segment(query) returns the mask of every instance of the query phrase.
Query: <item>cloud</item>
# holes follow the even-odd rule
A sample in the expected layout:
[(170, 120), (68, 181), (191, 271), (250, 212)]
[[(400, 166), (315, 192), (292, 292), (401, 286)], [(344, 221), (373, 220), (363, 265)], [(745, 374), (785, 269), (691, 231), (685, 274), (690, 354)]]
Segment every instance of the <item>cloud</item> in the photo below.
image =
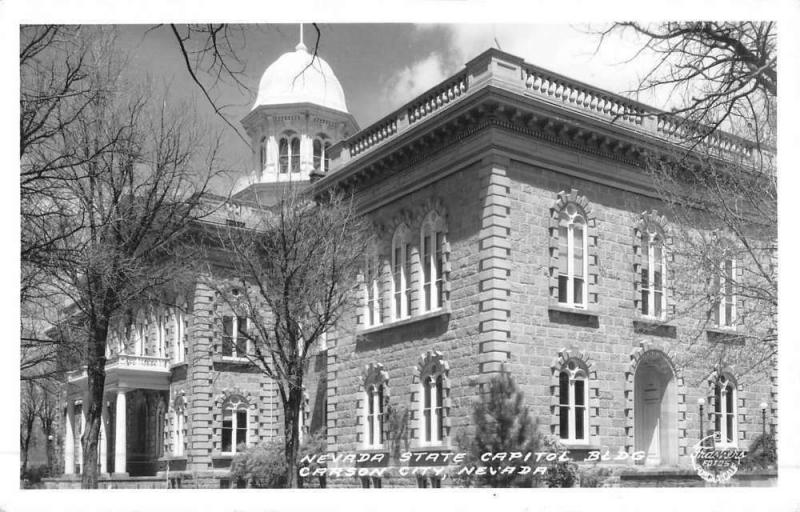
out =
[(425, 91), (454, 73), (446, 63), (445, 57), (439, 52), (432, 52), (424, 59), (417, 61), (393, 74), (385, 85), (382, 94), (384, 101), (388, 104), (390, 109), (396, 108)]
[[(444, 46), (433, 50), (424, 57), (393, 73), (382, 89), (382, 102), (388, 110), (393, 110), (462, 69), (467, 62), (489, 48), (499, 46), (505, 52), (522, 57), (527, 62), (616, 93), (623, 93), (634, 88), (653, 61), (643, 56), (632, 62), (626, 62), (638, 49), (637, 42), (629, 39), (609, 38), (597, 52), (598, 37), (591, 34), (586, 26), (517, 24), (460, 24), (456, 25), (420, 25), (416, 27), (416, 36), (422, 38), (438, 33), (443, 35)], [(659, 107), (665, 103), (665, 98), (655, 98), (651, 96), (639, 99)]]

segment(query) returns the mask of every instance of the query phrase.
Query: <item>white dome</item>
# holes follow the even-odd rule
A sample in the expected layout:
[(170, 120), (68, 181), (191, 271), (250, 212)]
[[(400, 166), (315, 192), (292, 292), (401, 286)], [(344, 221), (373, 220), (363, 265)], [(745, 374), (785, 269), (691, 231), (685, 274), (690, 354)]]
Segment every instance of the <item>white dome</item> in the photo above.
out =
[(308, 102), (344, 112), (348, 112), (342, 87), (329, 65), (318, 55), (312, 59), (305, 46), (300, 42), (294, 52), (285, 53), (266, 69), (260, 81), (258, 94), (253, 109), (263, 105), (276, 105)]

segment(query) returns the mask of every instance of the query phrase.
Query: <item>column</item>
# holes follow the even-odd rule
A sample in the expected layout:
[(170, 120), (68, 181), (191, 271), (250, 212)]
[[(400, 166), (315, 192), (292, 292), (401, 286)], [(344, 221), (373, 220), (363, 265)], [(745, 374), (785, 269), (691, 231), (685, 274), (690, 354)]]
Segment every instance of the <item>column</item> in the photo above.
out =
[(107, 473), (107, 461), (108, 439), (107, 433), (108, 417), (108, 413), (106, 405), (105, 393), (101, 402), (101, 424), (99, 444), (100, 473)]
[(115, 473), (126, 473), (126, 394), (127, 389), (121, 389), (117, 390), (115, 429), (115, 450), (114, 454), (115, 466)]
[(68, 475), (74, 474), (74, 468), (75, 464), (74, 453), (75, 441), (73, 429), (74, 413), (74, 405), (72, 399), (67, 399), (67, 406), (65, 426), (64, 449), (64, 463), (65, 461), (64, 473)]

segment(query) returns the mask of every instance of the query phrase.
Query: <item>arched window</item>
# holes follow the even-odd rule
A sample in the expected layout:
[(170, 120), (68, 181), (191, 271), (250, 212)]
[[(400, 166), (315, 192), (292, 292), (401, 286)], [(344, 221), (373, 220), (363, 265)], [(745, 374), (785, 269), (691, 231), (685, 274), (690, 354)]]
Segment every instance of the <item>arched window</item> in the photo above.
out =
[(666, 269), (666, 258), (663, 235), (658, 231), (654, 225), (650, 224), (645, 227), (641, 231), (641, 314), (647, 316), (662, 320), (666, 311), (666, 287), (665, 283)]
[(288, 173), (289, 171), (290, 156), (289, 149), (289, 141), (286, 137), (282, 137), (279, 141), (279, 173)]
[(294, 173), (300, 172), (300, 138), (292, 132), (288, 132), (279, 139), (279, 172), (284, 174), (289, 172)]
[(267, 142), (266, 136), (262, 136), (260, 140), (259, 147), (259, 161), (258, 176), (260, 177), (264, 171), (266, 164), (266, 150), (267, 152), (266, 144), (266, 140)]
[(331, 142), (326, 141), (323, 146), (323, 172), (328, 173), (330, 170), (330, 152)]
[(173, 339), (172, 337), (173, 351), (172, 357), (174, 363), (180, 363), (184, 362), (187, 348), (187, 322), (183, 308), (179, 306), (173, 310), (172, 318), (173, 328)]
[(736, 401), (736, 387), (734, 382), (726, 375), (721, 375), (717, 380), (714, 386), (714, 403), (715, 431), (719, 436), (720, 443), (727, 445), (736, 444), (737, 436), (737, 427), (736, 416), (737, 412)]
[(718, 271), (714, 276), (714, 282), (718, 295), (714, 307), (714, 312), (715, 322), (718, 327), (729, 328), (734, 328), (737, 314), (736, 307), (736, 260), (731, 256), (722, 259), (719, 264)]
[(383, 384), (369, 385), (366, 391), (366, 408), (367, 416), (365, 438), (366, 446), (372, 448), (377, 448), (382, 447), (383, 443), (384, 415), (384, 388)]
[(437, 444), (443, 440), (444, 436), (443, 395), (443, 375), (429, 376), (423, 380), (423, 439), (425, 443)]
[(588, 437), (588, 414), (587, 410), (588, 394), (587, 378), (586, 373), (575, 361), (569, 360), (559, 373), (559, 436), (563, 441), (574, 442), (586, 442)]
[(586, 220), (577, 204), (571, 202), (560, 212), (558, 228), (558, 269), (559, 273), (558, 286), (558, 302), (571, 307), (583, 308), (587, 306), (587, 297), (586, 276), (588, 271), (587, 260), (587, 241)]
[(223, 404), (222, 417), (221, 442), (221, 451), (224, 453), (236, 453), (241, 445), (247, 446), (248, 440), (248, 406), (242, 397), (234, 395)]
[(300, 172), (300, 139), (297, 137), (293, 137), (291, 140), (290, 152), (291, 154), (291, 172), (296, 173)]
[(384, 442), (385, 408), (389, 396), (388, 383), (388, 373), (382, 364), (373, 362), (367, 365), (361, 381), (363, 385), (364, 394), (363, 405), (359, 400), (361, 423), (364, 427), (362, 436), (364, 448), (381, 448)]
[(447, 416), (449, 384), (448, 378), (449, 364), (445, 361), (441, 352), (435, 351), (430, 351), (422, 356), (417, 366), (420, 381), (420, 420), (418, 427), (420, 434), (420, 442), (423, 446), (438, 445), (445, 441), (448, 431)]
[(365, 308), (364, 312), (365, 320), (366, 327), (376, 326), (382, 324), (382, 304), (383, 306), (381, 280), (380, 263), (375, 251), (371, 250), (367, 254), (365, 261), (364, 282)]
[(241, 358), (246, 357), (249, 352), (248, 331), (248, 319), (245, 317), (224, 315), (222, 319), (223, 334), (222, 339), (222, 357)]
[(163, 311), (158, 311), (156, 314), (156, 340), (157, 346), (155, 355), (158, 357), (165, 357), (166, 349), (166, 320)]
[(313, 166), (315, 171), (319, 171), (324, 173), (329, 170), (327, 164), (328, 160), (327, 151), (330, 146), (329, 142), (325, 142), (324, 138), (318, 137), (313, 141)]
[(444, 237), (445, 229), (444, 220), (434, 211), (429, 214), (422, 223), (421, 234), (420, 259), (422, 274), (421, 284), (422, 308), (424, 312), (437, 310), (444, 304)]
[(174, 402), (172, 431), (173, 437), (173, 444), (172, 453), (176, 456), (184, 456), (186, 444), (185, 439), (185, 402), (184, 398), (179, 396)]
[(405, 224), (401, 224), (395, 231), (392, 241), (391, 256), (392, 282), (391, 309), (392, 320), (399, 320), (410, 316), (411, 290), (411, 245), (409, 242), (409, 236), (410, 232)]

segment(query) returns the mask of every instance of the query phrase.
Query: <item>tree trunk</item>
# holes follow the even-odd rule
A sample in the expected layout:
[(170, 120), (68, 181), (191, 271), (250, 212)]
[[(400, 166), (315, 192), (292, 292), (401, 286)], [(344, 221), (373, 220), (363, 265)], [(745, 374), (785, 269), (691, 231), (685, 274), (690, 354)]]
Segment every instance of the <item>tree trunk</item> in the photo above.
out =
[(83, 470), (81, 488), (86, 489), (97, 489), (99, 468), (98, 453), (99, 437), (102, 418), (103, 395), (105, 378), (105, 346), (107, 330), (107, 321), (98, 321), (99, 325), (92, 330), (92, 338), (88, 347), (87, 381), (88, 391), (87, 396), (88, 402), (83, 406), (86, 413), (86, 429), (82, 437), (83, 461)]
[(290, 388), (288, 395), (288, 399), (284, 403), (285, 451), (287, 466), (286, 482), (288, 488), (298, 488), (298, 473), (297, 460), (299, 448), (299, 426), (298, 421), (302, 399), (302, 386), (299, 384)]
[(20, 478), (24, 475), (27, 469), (28, 462), (29, 456), (29, 450), (31, 435), (32, 428), (28, 428), (28, 431), (22, 444), (22, 461), (20, 471)]

